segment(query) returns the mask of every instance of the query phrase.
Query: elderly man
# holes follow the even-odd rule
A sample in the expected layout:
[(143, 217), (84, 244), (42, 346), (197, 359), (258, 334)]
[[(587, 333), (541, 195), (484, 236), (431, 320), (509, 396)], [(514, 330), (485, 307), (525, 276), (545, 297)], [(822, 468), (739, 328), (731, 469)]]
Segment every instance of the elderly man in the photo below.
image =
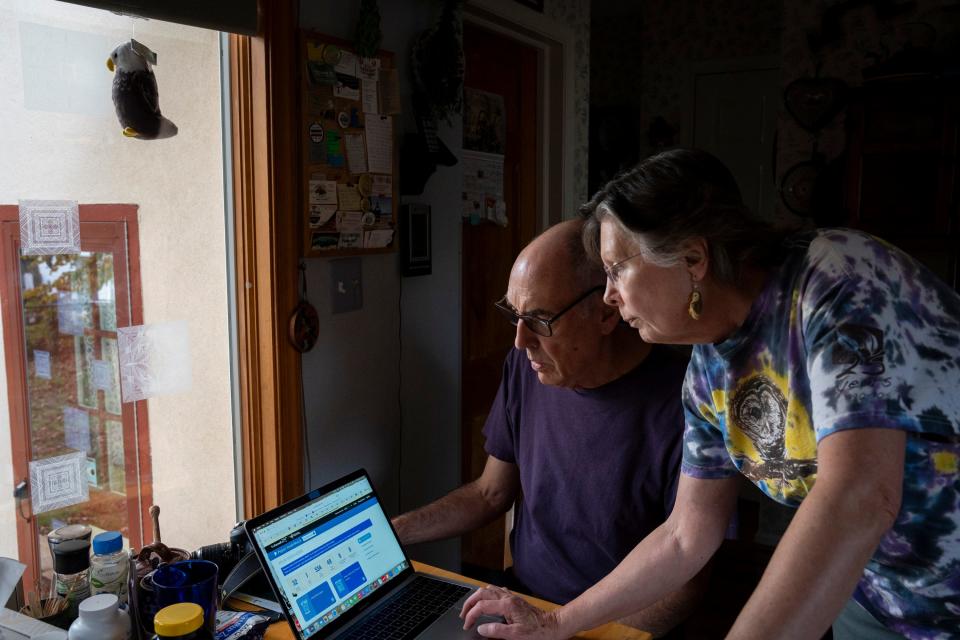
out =
[[(680, 395), (687, 359), (664, 347), (652, 347), (621, 321), (616, 309), (603, 304), (604, 272), (586, 258), (581, 240), (582, 220), (562, 222), (540, 235), (523, 250), (512, 267), (506, 296), (496, 305), (516, 328), (515, 348), (506, 358), (501, 384), (484, 428), (488, 457), (482, 476), (427, 506), (394, 518), (393, 523), (404, 545), (456, 536), (484, 525), (510, 509), (518, 499), (511, 544), (517, 589), (554, 602), (567, 603), (612, 570), (640, 540), (665, 520), (675, 499), (684, 423)], [(671, 596), (625, 620), (629, 624), (661, 635), (682, 621), (706, 582), (702, 575)]]

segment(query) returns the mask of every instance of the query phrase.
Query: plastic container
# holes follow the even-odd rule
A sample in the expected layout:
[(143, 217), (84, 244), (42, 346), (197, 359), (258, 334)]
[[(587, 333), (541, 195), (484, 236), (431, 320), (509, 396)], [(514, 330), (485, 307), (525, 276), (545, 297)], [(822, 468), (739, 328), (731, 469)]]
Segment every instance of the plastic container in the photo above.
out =
[(117, 595), (121, 603), (127, 603), (127, 580), (129, 568), (129, 555), (123, 548), (123, 540), (120, 532), (111, 531), (98, 534), (93, 539), (93, 550), (94, 554), (90, 561), (90, 586), (91, 594), (110, 593)]
[(160, 610), (154, 618), (154, 640), (174, 639), (179, 640), (214, 640), (214, 635), (204, 625), (204, 613), (202, 608), (194, 603), (185, 602), (167, 606)]
[(89, 541), (82, 538), (76, 538), (63, 541), (51, 546), (55, 583), (56, 594), (65, 598), (71, 603), (71, 609), (75, 609), (76, 604), (84, 600), (90, 596), (89, 574), (90, 559), (89, 555), (90, 547)]
[(79, 606), (79, 616), (70, 627), (68, 634), (69, 640), (128, 640), (130, 636), (130, 621), (126, 611), (119, 609), (119, 600), (115, 594), (100, 594), (85, 599)]

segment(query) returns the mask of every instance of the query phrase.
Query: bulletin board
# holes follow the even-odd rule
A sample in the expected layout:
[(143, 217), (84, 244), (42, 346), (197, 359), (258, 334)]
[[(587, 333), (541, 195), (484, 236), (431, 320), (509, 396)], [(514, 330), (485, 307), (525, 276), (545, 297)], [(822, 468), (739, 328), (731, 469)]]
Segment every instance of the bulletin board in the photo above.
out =
[(301, 126), (303, 139), (302, 172), (304, 219), (304, 255), (308, 257), (329, 257), (394, 252), (397, 246), (398, 175), (398, 146), (396, 142), (396, 115), (400, 113), (399, 80), (392, 52), (380, 51), (372, 58), (357, 57), (351, 43), (312, 31), (303, 31), (301, 38), (302, 81)]

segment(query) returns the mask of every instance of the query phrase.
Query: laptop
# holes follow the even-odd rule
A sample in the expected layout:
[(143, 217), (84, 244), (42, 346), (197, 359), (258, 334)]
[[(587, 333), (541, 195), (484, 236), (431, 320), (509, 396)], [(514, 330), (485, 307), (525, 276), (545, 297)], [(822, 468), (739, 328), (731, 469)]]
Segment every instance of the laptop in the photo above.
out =
[(346, 640), (378, 638), (402, 640), (448, 640), (480, 637), (474, 629), (465, 631), (458, 613), (474, 586), (415, 572), (385, 513), (365, 469), (361, 469), (247, 521), (244, 526), (267, 579), (297, 640), (337, 639)]

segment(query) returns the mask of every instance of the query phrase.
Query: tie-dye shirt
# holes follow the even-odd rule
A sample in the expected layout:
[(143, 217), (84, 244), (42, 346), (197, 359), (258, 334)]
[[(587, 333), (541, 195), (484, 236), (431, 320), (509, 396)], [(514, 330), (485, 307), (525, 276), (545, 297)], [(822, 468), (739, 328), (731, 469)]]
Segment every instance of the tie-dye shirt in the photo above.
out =
[(684, 384), (685, 429), (682, 472), (697, 478), (721, 478), (742, 472), (771, 498), (796, 508), (817, 480), (817, 443), (836, 431), (859, 428), (894, 428), (908, 432), (901, 511), (863, 572), (854, 597), (882, 623), (913, 640), (960, 638), (960, 296), (919, 263), (887, 243), (860, 232), (834, 229), (799, 236), (789, 243), (783, 264), (770, 276), (742, 326), (723, 343), (695, 346)]

